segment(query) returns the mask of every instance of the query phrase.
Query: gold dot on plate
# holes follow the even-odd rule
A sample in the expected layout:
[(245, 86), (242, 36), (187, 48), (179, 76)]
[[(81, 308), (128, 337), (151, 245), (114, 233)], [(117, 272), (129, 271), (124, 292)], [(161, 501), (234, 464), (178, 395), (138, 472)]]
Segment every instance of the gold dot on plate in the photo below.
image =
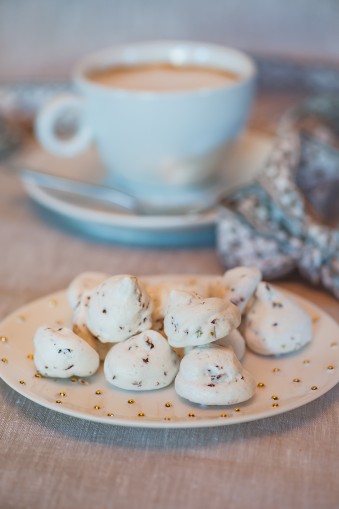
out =
[(62, 392), (59, 393), (60, 396), (65, 397), (66, 395), (66, 393), (62, 391)]
[(1, 336), (0, 338), (2, 343), (3, 342), (4, 343), (8, 341), (8, 338), (6, 336)]
[(58, 319), (59, 320), (55, 320), (55, 323), (58, 325), (63, 325), (63, 321)]
[(279, 372), (280, 370), (280, 368), (276, 367), (275, 368), (274, 367), (272, 371), (275, 372)]
[(20, 315), (17, 317), (17, 321), (20, 323), (22, 323), (26, 321), (26, 317), (24, 315)]
[(337, 342), (331, 342), (330, 345), (332, 347), (336, 347), (337, 346)]
[(3, 357), (2, 359), (1, 357), (1, 361), (4, 363), (8, 363), (8, 359)]
[(272, 404), (272, 407), (276, 408), (277, 406), (278, 408), (279, 404), (275, 402), (275, 403)]
[(102, 393), (102, 391), (100, 390), (96, 390), (95, 393), (97, 395), (101, 395)]
[(315, 386), (311, 386), (311, 390), (315, 391), (316, 389), (317, 391), (318, 387), (314, 385)]
[(327, 368), (329, 370), (333, 370), (334, 368), (334, 366), (332, 365), (328, 365)]
[(22, 385), (25, 385), (27, 383), (23, 380), (21, 380), (18, 382)]
[(294, 378), (293, 381), (293, 382), (298, 383), (302, 381), (298, 378)]
[(42, 373), (36, 372), (34, 376), (36, 378), (42, 378), (44, 377), (40, 374)]
[(188, 417), (195, 417), (195, 414), (190, 412), (189, 414), (188, 412)]
[(99, 410), (102, 408), (98, 405), (95, 405), (94, 408), (95, 410)]
[(273, 396), (272, 394), (271, 399), (276, 400), (280, 399), (279, 398), (278, 396), (274, 395)]
[(169, 417), (164, 417), (164, 420), (169, 421), (172, 419)]
[(28, 354), (27, 357), (27, 359), (33, 360), (34, 359), (34, 355), (32, 354)]
[(303, 362), (303, 364), (310, 364), (310, 360), (308, 359), (304, 359)]
[(227, 417), (227, 414), (226, 413), (222, 413), (221, 412), (220, 417), (225, 418)]
[(139, 412), (138, 415), (140, 417), (142, 417), (146, 415), (142, 412)]
[(320, 317), (321, 316), (315, 315), (312, 317), (312, 322), (315, 323), (319, 321)]
[(107, 416), (110, 417), (114, 416), (115, 415), (111, 412), (107, 412)]
[(55, 299), (51, 299), (48, 304), (49, 306), (49, 307), (53, 308), (56, 307), (57, 303), (57, 300)]
[(237, 407), (235, 408), (234, 409), (235, 412), (239, 412), (240, 410), (241, 409)]
[(129, 399), (128, 402), (128, 404), (133, 404), (135, 401), (133, 399)]
[(265, 384), (261, 382), (260, 382), (256, 385), (260, 388), (266, 387), (265, 386)]
[(73, 376), (75, 377), (71, 377), (70, 380), (72, 382), (77, 382), (78, 381), (77, 377)]
[(165, 408), (166, 407), (168, 408), (172, 406), (172, 403), (168, 402), (166, 402), (165, 404)]
[(58, 399), (55, 401), (57, 404), (62, 404), (62, 400)]

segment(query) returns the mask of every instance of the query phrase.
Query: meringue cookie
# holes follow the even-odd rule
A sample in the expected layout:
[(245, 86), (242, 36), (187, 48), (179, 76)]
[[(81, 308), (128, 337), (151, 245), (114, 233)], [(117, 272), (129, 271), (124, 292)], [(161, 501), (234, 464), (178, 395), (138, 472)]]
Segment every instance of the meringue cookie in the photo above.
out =
[(241, 334), (238, 329), (235, 329), (226, 336), (216, 341), (214, 344), (224, 347), (232, 347), (234, 351), (237, 358), (241, 361), (245, 354), (246, 349), (246, 345), (245, 340)]
[(216, 298), (211, 298), (203, 299), (199, 296), (195, 294), (186, 292), (173, 290), (170, 294), (170, 299), (164, 321), (164, 329), (170, 345), (174, 347), (197, 346), (210, 343), (227, 335), (240, 324), (241, 316), (239, 309), (234, 305), (224, 299)]
[(196, 278), (188, 278), (184, 280), (181, 278), (175, 279), (175, 278), (168, 281), (164, 281), (160, 283), (147, 285), (147, 291), (149, 294), (153, 303), (153, 329), (160, 331), (162, 331), (164, 318), (168, 305), (170, 292), (173, 290), (185, 291), (198, 294), (202, 297), (209, 297), (209, 283), (201, 281), (198, 282)]
[(152, 307), (149, 296), (139, 283), (135, 276), (125, 275), (118, 275), (110, 278), (104, 281), (98, 286), (91, 291), (86, 316), (86, 324), (91, 333), (104, 343), (107, 342), (120, 342), (144, 330), (149, 329), (152, 325)]
[(168, 385), (172, 382), (178, 371), (179, 366), (179, 362), (177, 357), (168, 344), (165, 338), (155, 331), (147, 330), (141, 333), (113, 346), (105, 359), (104, 368), (104, 373), (108, 382), (120, 388), (130, 390), (150, 390), (159, 389)]
[(310, 316), (293, 300), (274, 288), (266, 282), (262, 282), (258, 286), (255, 296), (254, 302), (245, 319), (244, 325), (242, 330), (247, 344), (250, 349), (259, 354), (265, 355), (282, 354), (298, 350), (311, 341), (312, 337), (312, 322)]
[(69, 329), (64, 327), (57, 329), (46, 327), (41, 327), (37, 329), (34, 338), (35, 351), (34, 354), (34, 361), (37, 369), (42, 375), (50, 377), (66, 378), (74, 376), (79, 376), (84, 377), (92, 375), (97, 371), (100, 362), (98, 353), (82, 339), (76, 335)]
[(68, 287), (67, 294), (68, 301), (72, 309), (75, 310), (81, 298), (82, 294), (86, 291), (90, 290), (102, 282), (110, 277), (110, 275), (105, 273), (99, 272), (82, 272), (72, 280)]
[(244, 267), (240, 266), (230, 270), (226, 271), (222, 279), (223, 284), (226, 288), (226, 292), (225, 296), (234, 304), (239, 307), (241, 313), (243, 313), (250, 299), (254, 293), (258, 285), (262, 278), (262, 274), (260, 270), (254, 267)]
[(212, 345), (202, 347), (197, 347), (191, 350), (181, 361), (179, 372), (175, 380), (175, 389), (178, 395), (195, 403), (206, 405), (227, 405), (236, 404), (248, 400), (254, 395), (255, 389), (255, 382), (251, 375), (244, 369), (243, 369), (232, 348)]
[(113, 343), (103, 343), (90, 332), (86, 324), (86, 316), (87, 312), (88, 304), (91, 298), (91, 295), (89, 291), (84, 291), (73, 314), (73, 325), (72, 329), (75, 334), (85, 340), (90, 346), (96, 350), (99, 355), (100, 360), (104, 360), (106, 356), (108, 351), (111, 347)]

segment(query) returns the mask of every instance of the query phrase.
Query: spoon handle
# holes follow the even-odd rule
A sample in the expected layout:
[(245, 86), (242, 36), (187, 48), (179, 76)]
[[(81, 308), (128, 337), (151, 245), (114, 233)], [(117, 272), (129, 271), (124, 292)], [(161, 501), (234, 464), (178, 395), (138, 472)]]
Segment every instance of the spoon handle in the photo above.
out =
[(68, 178), (44, 173), (36, 170), (25, 168), (12, 167), (20, 176), (24, 182), (33, 183), (47, 189), (71, 193), (98, 202), (109, 204), (135, 213), (142, 213), (142, 208), (138, 200), (133, 196), (114, 188), (110, 187)]

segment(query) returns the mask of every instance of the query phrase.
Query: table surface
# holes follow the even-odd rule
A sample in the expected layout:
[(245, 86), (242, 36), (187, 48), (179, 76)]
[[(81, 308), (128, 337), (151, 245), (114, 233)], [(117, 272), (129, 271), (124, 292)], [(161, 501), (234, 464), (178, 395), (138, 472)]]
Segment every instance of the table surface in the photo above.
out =
[[(339, 421), (338, 386), (314, 402), (288, 413), (259, 421), (224, 427), (187, 430), (154, 430), (102, 425), (66, 416), (41, 407), (19, 395), (0, 380), (0, 509), (29, 509), (34, 507), (53, 509), (125, 508), (170, 509), (183, 506), (187, 509), (222, 508), (330, 508), (338, 507), (338, 425)], [(17, 179), (0, 171), (0, 234), (1, 238), (0, 291), (0, 319), (23, 304), (49, 293), (66, 287), (71, 279), (81, 271), (96, 270), (113, 273), (156, 274), (174, 273), (221, 274), (223, 269), (213, 249), (151, 250), (126, 248), (94, 243), (54, 228), (38, 216)], [(294, 274), (280, 282), (282, 286), (313, 301), (338, 320), (339, 302), (325, 292), (311, 287)], [(265, 129), (274, 123), (281, 109), (293, 101), (288, 97), (268, 97), (258, 103), (254, 126), (266, 119)]]

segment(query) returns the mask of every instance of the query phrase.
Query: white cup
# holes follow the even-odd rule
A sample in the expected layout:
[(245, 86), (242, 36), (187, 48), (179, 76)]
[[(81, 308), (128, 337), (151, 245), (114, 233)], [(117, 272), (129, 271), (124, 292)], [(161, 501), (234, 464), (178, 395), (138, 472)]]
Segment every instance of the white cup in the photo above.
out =
[[(226, 47), (202, 43), (171, 41), (128, 44), (110, 48), (85, 57), (75, 68), (73, 79), (77, 95), (67, 94), (56, 98), (42, 108), (36, 119), (36, 135), (43, 147), (54, 154), (66, 157), (75, 156), (84, 150), (94, 141), (108, 174), (131, 187), (146, 186), (179, 189), (202, 183), (217, 172), (230, 142), (235, 139), (245, 126), (254, 94), (256, 69), (252, 60), (242, 52)], [(235, 72), (239, 78), (222, 86), (178, 91), (150, 91), (118, 89), (101, 85), (89, 77), (90, 72), (104, 68), (156, 63), (207, 67)], [(75, 132), (70, 139), (61, 139), (56, 132), (57, 120), (70, 113), (76, 115), (78, 122)]]

